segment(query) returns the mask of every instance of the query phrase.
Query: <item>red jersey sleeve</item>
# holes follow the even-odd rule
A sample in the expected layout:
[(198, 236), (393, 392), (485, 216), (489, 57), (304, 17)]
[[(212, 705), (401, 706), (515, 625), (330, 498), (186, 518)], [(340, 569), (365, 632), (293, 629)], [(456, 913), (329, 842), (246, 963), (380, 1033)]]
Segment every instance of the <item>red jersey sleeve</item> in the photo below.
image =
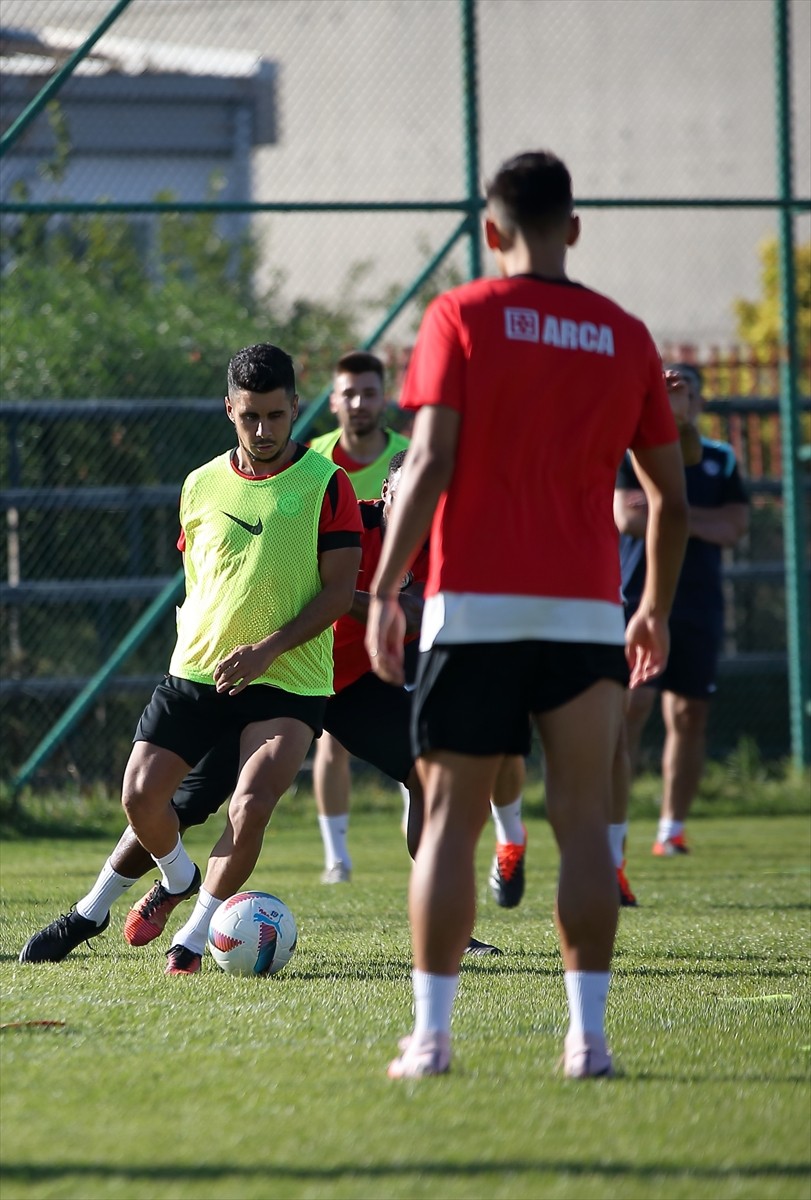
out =
[(464, 406), (466, 356), (457, 304), (450, 294), (444, 294), (433, 301), (425, 313), (409, 363), (400, 400), (400, 406), (405, 409), (417, 409), (426, 405), (443, 405), (461, 413)]
[(360, 546), (360, 538), (362, 527), (357, 498), (350, 480), (343, 469), (338, 468), (329, 481), (324, 497), (319, 521), (318, 544), (319, 552), (332, 549)]
[(635, 449), (667, 444), (679, 440), (679, 434), (669, 401), (661, 360), (652, 339), (647, 336), (648, 350), (646, 366), (646, 393), (635, 435), (630, 448)]

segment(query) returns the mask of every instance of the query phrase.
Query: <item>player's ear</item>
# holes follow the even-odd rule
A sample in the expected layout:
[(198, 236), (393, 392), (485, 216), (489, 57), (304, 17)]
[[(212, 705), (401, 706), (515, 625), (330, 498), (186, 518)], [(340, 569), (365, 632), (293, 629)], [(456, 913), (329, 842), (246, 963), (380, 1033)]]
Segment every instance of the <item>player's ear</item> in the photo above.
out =
[(232, 423), (235, 423), (234, 418), (233, 409), (229, 397), (226, 395), (224, 398), (224, 402), (227, 416)]
[(484, 220), (484, 232), (486, 243), (489, 249), (494, 251), (502, 249), (502, 240), (500, 231), (492, 218), (488, 216)]
[(566, 246), (573, 247), (579, 239), (581, 231), (581, 224), (579, 216), (573, 212), (569, 218), (569, 225), (566, 238)]

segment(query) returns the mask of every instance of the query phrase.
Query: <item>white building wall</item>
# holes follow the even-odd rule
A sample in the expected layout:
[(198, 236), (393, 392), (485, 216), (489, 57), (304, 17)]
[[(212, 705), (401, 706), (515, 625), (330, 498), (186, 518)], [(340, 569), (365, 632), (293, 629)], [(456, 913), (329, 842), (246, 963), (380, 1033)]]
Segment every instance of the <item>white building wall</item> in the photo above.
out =
[[(481, 167), (486, 175), (515, 150), (548, 145), (569, 162), (579, 197), (767, 197), (776, 193), (775, 96), (772, 0), (478, 0)], [(457, 0), (166, 0), (133, 4), (115, 26), (115, 35), (229, 50), (250, 50), (279, 64), (279, 141), (254, 153), (253, 190), (256, 200), (455, 199), (463, 195), (465, 174), (462, 139), (460, 9)], [(582, 243), (571, 255), (572, 276), (610, 293), (646, 319), (660, 340), (725, 344), (734, 338), (733, 298), (759, 294), (757, 243), (777, 229), (774, 211), (587, 210)], [(435, 249), (454, 226), (453, 215), (273, 215), (259, 220), (269, 266), (285, 270), (288, 294), (333, 299), (345, 290), (352, 265), (368, 264), (358, 293), (370, 299), (417, 274), (427, 245)], [(792, 0), (796, 192), (811, 193), (811, 1)], [(88, 31), (110, 8), (105, 0), (3, 0), (3, 22), (41, 29), (54, 23)], [(811, 238), (811, 224), (806, 216), (796, 221), (799, 238)], [(455, 261), (464, 270), (466, 254), (460, 249)]]

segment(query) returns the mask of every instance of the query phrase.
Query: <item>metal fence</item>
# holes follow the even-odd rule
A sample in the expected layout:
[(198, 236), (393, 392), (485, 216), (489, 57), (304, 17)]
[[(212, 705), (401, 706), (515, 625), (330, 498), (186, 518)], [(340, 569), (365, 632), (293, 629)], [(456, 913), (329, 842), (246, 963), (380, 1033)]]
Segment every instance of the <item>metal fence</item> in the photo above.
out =
[(292, 351), (308, 407), (298, 432), (329, 424), (322, 407), (332, 362), (351, 345), (376, 346), (388, 361), (393, 417), (402, 369), (424, 301), (438, 288), (487, 269), (479, 242), (480, 176), (517, 149), (547, 143), (571, 165), (585, 228), (571, 271), (645, 317), (666, 356), (692, 355), (708, 368), (707, 432), (731, 440), (753, 487), (753, 531), (727, 562), (728, 634), (711, 750), (722, 755), (750, 735), (768, 756), (808, 757), (807, 552), (803, 527), (802, 429), (808, 436), (808, 338), (800, 246), (811, 242), (811, 83), (807, 52), (810, 7), (799, 0), (609, 0), (235, 0), (117, 0), (5, 0), (0, 45), (2, 63), (0, 214), (3, 337), (0, 341), (0, 451), (5, 519), (0, 600), (3, 620), (0, 710), (4, 777), (19, 783), (117, 782), (135, 721), (171, 650), (178, 577), (176, 502), (183, 474), (229, 444), (221, 403), (226, 363), (237, 346), (271, 338)]

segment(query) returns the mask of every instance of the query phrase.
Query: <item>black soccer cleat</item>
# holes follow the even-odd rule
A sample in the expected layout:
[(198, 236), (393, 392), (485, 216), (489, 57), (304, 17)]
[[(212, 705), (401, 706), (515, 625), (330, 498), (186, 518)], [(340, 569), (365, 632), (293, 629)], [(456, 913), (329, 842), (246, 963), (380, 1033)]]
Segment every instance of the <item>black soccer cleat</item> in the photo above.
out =
[(103, 932), (109, 925), (110, 917), (109, 912), (100, 925), (80, 915), (74, 907), (67, 914), (63, 914), (29, 939), (19, 954), (19, 962), (58, 962), (63, 960), (78, 946)]
[(467, 945), (464, 951), (464, 955), (481, 956), (499, 956), (503, 954), (502, 950), (494, 945), (481, 941), (471, 936)]

